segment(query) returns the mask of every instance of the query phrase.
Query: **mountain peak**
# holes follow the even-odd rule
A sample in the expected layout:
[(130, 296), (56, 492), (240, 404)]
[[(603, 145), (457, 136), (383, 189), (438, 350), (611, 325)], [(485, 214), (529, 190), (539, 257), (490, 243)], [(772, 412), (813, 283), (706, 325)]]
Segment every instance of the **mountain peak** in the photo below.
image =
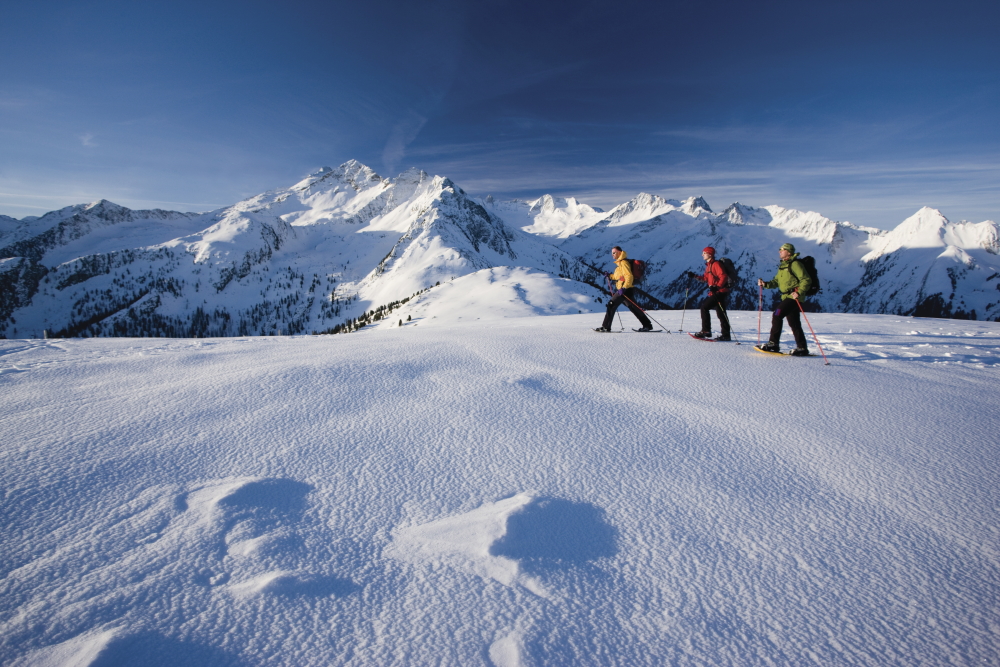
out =
[(755, 218), (759, 210), (743, 204), (739, 202), (734, 202), (719, 216), (730, 223), (740, 225), (747, 224)]
[(700, 211), (711, 213), (713, 212), (706, 200), (701, 196), (695, 197), (693, 196), (683, 201), (681, 208), (684, 212), (695, 217)]
[(641, 192), (628, 202), (613, 208), (605, 218), (615, 224), (625, 224), (647, 220), (678, 208), (658, 195)]
[(357, 191), (364, 190), (381, 182), (382, 178), (370, 168), (356, 160), (352, 159), (345, 162), (335, 169), (328, 166), (322, 167), (291, 187), (293, 191), (303, 192), (321, 183), (332, 181), (339, 182), (350, 186)]

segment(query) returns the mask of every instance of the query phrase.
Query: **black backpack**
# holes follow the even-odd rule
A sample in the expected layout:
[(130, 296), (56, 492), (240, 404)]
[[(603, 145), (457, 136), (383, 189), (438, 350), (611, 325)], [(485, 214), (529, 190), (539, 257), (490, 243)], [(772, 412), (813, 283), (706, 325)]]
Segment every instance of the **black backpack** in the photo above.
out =
[(797, 260), (803, 267), (808, 275), (811, 279), (811, 288), (802, 296), (813, 296), (821, 291), (820, 283), (814, 257), (810, 256), (801, 257)]
[(717, 260), (723, 268), (727, 276), (728, 280), (726, 287), (732, 290), (738, 284), (739, 280), (738, 272), (732, 260), (727, 257), (722, 257)]
[(633, 278), (633, 284), (639, 284), (643, 279), (646, 272), (646, 262), (642, 260), (630, 259)]

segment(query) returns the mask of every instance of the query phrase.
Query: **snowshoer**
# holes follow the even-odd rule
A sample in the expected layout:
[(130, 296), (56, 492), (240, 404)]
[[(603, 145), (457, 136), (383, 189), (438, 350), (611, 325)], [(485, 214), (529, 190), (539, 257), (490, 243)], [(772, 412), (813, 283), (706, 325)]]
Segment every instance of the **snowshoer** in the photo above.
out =
[(766, 282), (758, 278), (759, 286), (770, 289), (778, 288), (782, 296), (781, 302), (772, 315), (772, 324), (768, 343), (763, 344), (760, 349), (770, 352), (779, 352), (783, 320), (787, 319), (796, 343), (796, 349), (790, 353), (794, 356), (809, 356), (807, 341), (801, 325), (799, 305), (811, 286), (812, 281), (807, 270), (798, 259), (799, 255), (792, 244), (784, 243), (779, 250), (780, 265), (774, 279)]
[(615, 281), (616, 288), (612, 293), (607, 306), (607, 311), (602, 326), (594, 330), (601, 332), (610, 332), (615, 313), (620, 305), (624, 303), (640, 322), (641, 326), (640, 331), (652, 331), (652, 325), (649, 319), (637, 305), (634, 301), (633, 275), (630, 262), (621, 247), (615, 246), (611, 251), (616, 267), (615, 272), (604, 274), (611, 280)]
[(720, 341), (731, 341), (731, 331), (729, 321), (724, 309), (725, 303), (730, 291), (728, 275), (721, 262), (715, 259), (716, 252), (714, 247), (707, 247), (703, 249), (702, 256), (706, 264), (703, 276), (689, 271), (688, 276), (708, 284), (709, 295), (702, 302), (700, 307), (701, 315), (701, 330), (691, 336), (705, 339), (711, 337), (711, 311), (715, 310), (720, 323), (721, 334), (713, 340)]

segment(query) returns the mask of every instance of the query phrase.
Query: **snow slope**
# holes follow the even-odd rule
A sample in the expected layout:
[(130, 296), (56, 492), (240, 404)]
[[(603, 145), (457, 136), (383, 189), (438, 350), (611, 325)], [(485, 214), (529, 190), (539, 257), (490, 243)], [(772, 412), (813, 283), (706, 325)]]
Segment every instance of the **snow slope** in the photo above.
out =
[[(546, 310), (549, 274), (487, 268), (424, 293), (396, 311), (405, 315), (349, 335), (206, 339), (0, 340), (2, 503), (0, 538), (0, 662), (6, 665), (785, 665), (994, 665), (1000, 652), (1000, 462), (997, 375), (1000, 365), (1000, 323), (818, 313), (809, 317), (832, 364), (755, 353), (757, 312), (732, 313), (741, 345), (697, 342), (682, 334), (597, 334), (598, 313), (516, 317)], [(477, 306), (469, 281), (495, 294)], [(674, 330), (681, 312), (652, 313)]]

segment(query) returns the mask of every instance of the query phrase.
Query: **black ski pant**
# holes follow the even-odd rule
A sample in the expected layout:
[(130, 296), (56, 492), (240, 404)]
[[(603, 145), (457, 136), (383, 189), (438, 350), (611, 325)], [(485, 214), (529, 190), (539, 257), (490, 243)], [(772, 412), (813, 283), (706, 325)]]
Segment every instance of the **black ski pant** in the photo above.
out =
[(613, 297), (608, 303), (606, 315), (602, 326), (606, 329), (611, 329), (615, 313), (620, 305), (624, 303), (640, 322), (641, 326), (651, 328), (652, 326), (650, 320), (634, 302), (634, 288), (625, 288), (622, 295)]
[(730, 325), (724, 307), (729, 292), (719, 292), (704, 299), (700, 306), (701, 318), (701, 331), (706, 332), (711, 332), (711, 318), (710, 313), (713, 309), (716, 311), (720, 324), (722, 336), (730, 335)]
[(783, 320), (787, 319), (798, 348), (807, 348), (807, 340), (801, 325), (799, 303), (793, 298), (784, 298), (774, 312), (772, 316), (772, 325), (769, 339), (771, 343), (779, 344), (783, 325)]

